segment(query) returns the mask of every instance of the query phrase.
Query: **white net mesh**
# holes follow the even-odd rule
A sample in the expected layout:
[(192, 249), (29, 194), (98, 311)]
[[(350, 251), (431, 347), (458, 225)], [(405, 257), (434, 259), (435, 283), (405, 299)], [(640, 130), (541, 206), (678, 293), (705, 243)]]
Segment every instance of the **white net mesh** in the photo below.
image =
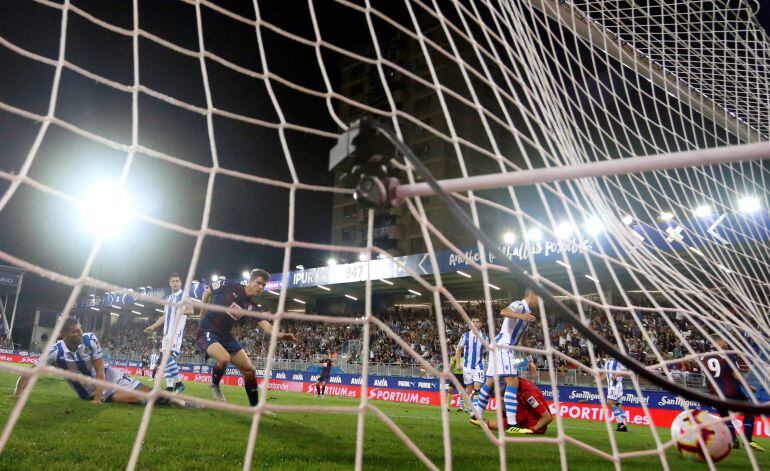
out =
[[(55, 176), (38, 170), (64, 136), (97, 145), (118, 158), (109, 167), (123, 187), (151, 167), (171, 168), (181, 176), (170, 188), (195, 185), (200, 196), (193, 209), (169, 213), (138, 212), (134, 218), (144, 227), (184, 236), (189, 263), (185, 279), (195, 278), (206, 243), (244, 244), (274, 250), (282, 273), (289, 273), (296, 250), (389, 256), (375, 241), (375, 211), (369, 211), (361, 244), (333, 236), (331, 244), (297, 236), (305, 216), (301, 203), (325, 194), (348, 200), (352, 191), (309, 175), (305, 161), (322, 159), (350, 123), (364, 114), (378, 116), (441, 177), (501, 173), (763, 141), (768, 135), (768, 39), (754, 18), (754, 3), (741, 1), (633, 2), (488, 1), (308, 2), (292, 12), (263, 1), (225, 6), (225, 2), (183, 0), (165, 8), (137, 0), (108, 12), (87, 2), (35, 0), (8, 16), (47, 25), (58, 36), (34, 40), (7, 25), (0, 32), (3, 60), (23, 62), (21, 79), (0, 96), (0, 109), (7, 117), (37, 124), (22, 157), (0, 171), (8, 185), (0, 201), (0, 215), (31, 192), (70, 206), (80, 204), (74, 186), (60, 185)], [(722, 335), (747, 368), (754, 383), (767, 390), (768, 320), (768, 231), (764, 217), (739, 211), (738, 200), (767, 209), (767, 167), (760, 161), (570, 181), (455, 195), (467, 208), (477, 226), (491, 234), (510, 230), (524, 241), (519, 251), (532, 279), (564, 299), (592, 329), (672, 381), (682, 381), (674, 365), (688, 361), (704, 370), (700, 354), (716, 349), (713, 335)], [(474, 270), (463, 288), (474, 286), (482, 293), (490, 338), (498, 329), (492, 308), (498, 286), (511, 281), (478, 244), (479, 259), (468, 259), (464, 250), (477, 242), (459, 231), (433, 198), (404, 201), (413, 250), (429, 252), (428, 278), (405, 268), (415, 285), (432, 294), (442, 368), (429, 363), (372, 311), (372, 279), (366, 279), (363, 318), (289, 313), (286, 285), (280, 291), (275, 314), (245, 314), (280, 324), (285, 319), (362, 325), (363, 390), (359, 407), (296, 407), (267, 405), (264, 393), (256, 410), (190, 398), (207, 406), (254, 414), (244, 464), (251, 467), (260, 418), (266, 409), (359, 414), (355, 467), (363, 466), (364, 416), (369, 411), (385, 422), (428, 468), (451, 468), (453, 452), (448, 415), (442, 406), (444, 462), (437, 465), (366, 396), (371, 330), (380, 330), (446, 385), (454, 339), (447, 339), (441, 303), (448, 301), (469, 323), (467, 308), (456, 301), (451, 274), (442, 273), (435, 253), (448, 248)], [(550, 318), (546, 305), (532, 331), (530, 345), (515, 350), (538, 354), (558, 409), (559, 364), (578, 368), (601, 392), (602, 359), (589, 341), (573, 347), (560, 343), (565, 325)], [(94, 265), (105, 242), (96, 239), (74, 274), (3, 249), (2, 260), (72, 288), (64, 313), (73, 308), (85, 287), (122, 291), (126, 282), (109, 283), (94, 274)], [(217, 207), (224, 188), (282, 192), (283, 232), (246, 233), (237, 223), (253, 215), (237, 198)], [(673, 444), (650, 426), (655, 446), (644, 451), (622, 452), (607, 421), (609, 453), (572, 437), (558, 414), (554, 435), (527, 440), (557, 444), (563, 469), (569, 465), (566, 444), (579, 446), (620, 467), (626, 459), (655, 454), (668, 469), (666, 450)], [(73, 376), (41, 365), (29, 371), (0, 363), (2, 370), (26, 373), (30, 382), (6, 424), (0, 442), (4, 448), (40, 374)], [(135, 467), (159, 390), (155, 383), (127, 467)], [(507, 468), (506, 443), (520, 440), (484, 430), (500, 449), (500, 468)], [(269, 377), (278, 341), (274, 333), (267, 348), (265, 378)], [(49, 80), (25, 100), (34, 84), (22, 83), (37, 73)], [(632, 394), (640, 398), (645, 384), (631, 374)], [(63, 324), (61, 318), (43, 352), (50, 348)], [(411, 166), (402, 164), (408, 182), (417, 181)], [(520, 296), (524, 286), (508, 286), (509, 297)], [(163, 299), (140, 295), (145, 302), (163, 305)], [(99, 47), (79, 47), (100, 38)], [(759, 470), (758, 461), (748, 449), (751, 464)], [(698, 206), (704, 218), (691, 216)]]

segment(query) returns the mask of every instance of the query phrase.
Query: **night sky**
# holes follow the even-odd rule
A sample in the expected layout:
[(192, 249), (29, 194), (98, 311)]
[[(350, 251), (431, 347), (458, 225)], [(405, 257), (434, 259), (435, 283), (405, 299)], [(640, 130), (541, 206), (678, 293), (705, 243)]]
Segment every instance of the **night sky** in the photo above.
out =
[[(0, 216), (0, 249), (44, 267), (71, 276), (79, 276), (94, 238), (79, 223), (79, 214), (70, 203), (22, 184)], [(164, 286), (171, 271), (187, 274), (195, 239), (148, 223), (135, 221), (121, 234), (107, 241), (99, 254), (93, 274), (103, 280), (129, 287), (143, 285)], [(79, 197), (97, 182), (117, 182), (127, 154), (54, 125), (48, 129), (28, 176), (55, 189)], [(191, 229), (200, 228), (208, 175), (139, 153), (132, 164), (126, 186), (135, 208), (143, 214)], [(287, 239), (289, 191), (220, 174), (215, 181), (209, 227), (222, 231), (283, 241)], [(65, 68), (62, 74), (55, 116), (64, 121), (120, 144), (131, 144), (131, 94), (101, 84)], [(139, 145), (197, 164), (210, 168), (212, 159), (205, 117), (139, 93)], [(216, 116), (213, 124), (220, 167), (284, 182), (292, 182), (277, 130)], [(65, 54), (69, 62), (123, 85), (133, 84), (132, 40), (70, 13)], [(139, 38), (140, 84), (203, 109), (207, 105), (198, 57), (187, 57), (145, 38)], [(0, 36), (25, 49), (51, 59), (58, 56), (61, 11), (29, 1), (1, 0), (0, 5)], [(54, 69), (0, 46), (0, 101), (36, 114), (46, 115)], [(213, 103), (218, 109), (273, 123), (279, 120), (263, 80), (238, 74), (210, 59), (206, 63)], [(262, 73), (255, 29), (202, 7), (205, 49), (240, 67)], [(280, 272), (285, 251), (210, 237), (205, 240), (196, 276), (208, 276), (214, 273), (235, 275), (254, 266)], [(140, 26), (144, 31), (184, 48), (198, 50), (195, 7), (178, 1), (140, 1)], [(313, 90), (325, 90), (314, 49), (285, 39), (265, 28), (261, 30), (270, 71)], [(300, 182), (318, 185), (333, 184), (327, 168), (328, 151), (336, 141), (288, 129), (285, 137)], [(0, 110), (0, 170), (18, 173), (41, 124)], [(323, 192), (297, 191), (295, 239), (316, 242), (330, 242), (331, 196)], [(325, 103), (273, 81), (272, 87), (287, 122), (336, 133), (340, 131), (326, 113), (307, 109), (325, 110)], [(340, 28), (339, 24), (353, 23), (350, 11), (331, 2), (322, 2), (316, 10), (323, 38), (348, 49), (361, 47), (369, 32), (364, 28)], [(314, 38), (306, 1), (261, 3), (263, 19), (302, 37)], [(40, 305), (59, 310), (71, 288), (51, 283), (31, 274), (25, 277), (20, 309), (22, 318)], [(71, 4), (117, 27), (132, 28), (132, 1), (75, 1)], [(291, 264), (323, 265), (327, 252), (294, 249)], [(326, 52), (324, 58), (332, 85), (338, 84), (342, 56)], [(254, 19), (251, 0), (216, 2), (233, 12)], [(0, 179), (0, 189), (7, 190), (9, 183)]]
[[(0, 215), (0, 249), (47, 268), (71, 276), (79, 276), (94, 238), (79, 223), (79, 216), (70, 203), (23, 184)], [(122, 286), (165, 285), (168, 272), (187, 273), (195, 239), (148, 223), (134, 222), (125, 232), (105, 243), (93, 272), (99, 278)], [(127, 154), (53, 125), (47, 131), (28, 176), (77, 198), (96, 182), (118, 181)], [(208, 175), (137, 153), (125, 185), (140, 213), (194, 230), (200, 227)], [(287, 240), (289, 191), (219, 174), (214, 185), (210, 227), (218, 230), (277, 240)], [(62, 74), (55, 116), (74, 125), (125, 146), (131, 143), (131, 94), (101, 84), (65, 68)], [(210, 168), (212, 159), (205, 117), (139, 93), (139, 145), (197, 164)], [(218, 116), (213, 124), (220, 167), (285, 182), (292, 181), (277, 130)], [(71, 12), (68, 23), (66, 57), (69, 62), (123, 85), (133, 84), (132, 38), (106, 30)], [(199, 58), (184, 56), (143, 37), (139, 38), (140, 84), (197, 107), (207, 106)], [(43, 57), (58, 57), (61, 11), (31, 1), (0, 0), (0, 37)], [(47, 111), (54, 69), (0, 46), (0, 102), (43, 116)], [(263, 81), (234, 72), (210, 59), (206, 63), (214, 107), (274, 124), (279, 119)], [(201, 9), (205, 49), (249, 71), (264, 72), (254, 29), (205, 7)], [(196, 274), (197, 278), (215, 273), (235, 275), (256, 266), (280, 272), (284, 250), (207, 237)], [(176, 0), (140, 0), (140, 29), (187, 49), (198, 50), (195, 7)], [(326, 90), (314, 48), (290, 41), (265, 28), (261, 28), (269, 70), (312, 90)], [(329, 0), (314, 2), (322, 38), (334, 44), (364, 53), (371, 44), (367, 27), (360, 14)], [(332, 186), (326, 158), (335, 140), (289, 130), (285, 138), (300, 182)], [(0, 109), (0, 171), (18, 173), (41, 124)], [(272, 81), (273, 90), (287, 122), (335, 133), (341, 131), (325, 111), (326, 103)], [(329, 194), (298, 190), (295, 239), (323, 243), (330, 242), (331, 200)], [(268, 1), (259, 3), (263, 19), (301, 37), (315, 40), (307, 1)], [(22, 296), (22, 318), (39, 306), (60, 309), (70, 289), (28, 274)], [(119, 28), (132, 29), (132, 0), (72, 0), (73, 5)], [(322, 266), (328, 252), (294, 249), (291, 265)], [(325, 48), (322, 53), (333, 88), (339, 83), (339, 71), (346, 58)], [(254, 20), (253, 1), (215, 1), (232, 12)], [(406, 24), (403, 2), (372, 2)], [(766, 28), (770, 22), (770, 9), (760, 10), (759, 19)], [(381, 38), (393, 33), (391, 26), (377, 24)], [(0, 192), (10, 185), (0, 178)]]

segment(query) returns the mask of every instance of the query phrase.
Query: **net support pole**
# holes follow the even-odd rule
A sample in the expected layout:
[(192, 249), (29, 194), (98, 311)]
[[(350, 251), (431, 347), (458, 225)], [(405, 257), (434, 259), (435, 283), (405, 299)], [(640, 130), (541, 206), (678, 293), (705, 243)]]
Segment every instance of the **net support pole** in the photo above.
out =
[[(462, 178), (445, 179), (438, 182), (445, 192), (452, 193), (528, 185), (586, 178), (623, 175), (661, 170), (667, 170), (687, 167), (706, 166), (741, 161), (770, 159), (770, 141), (755, 143), (652, 155), (552, 167), (523, 170)], [(419, 196), (430, 196), (435, 194), (427, 182), (400, 185), (393, 189), (391, 195), (397, 201), (405, 198)]]
[(12, 312), (10, 325), (8, 331), (8, 338), (13, 342), (14, 337), (13, 336), (13, 330), (20, 292), (22, 287), (23, 277), (23, 272), (19, 278), (16, 291), (15, 296), (14, 304)]

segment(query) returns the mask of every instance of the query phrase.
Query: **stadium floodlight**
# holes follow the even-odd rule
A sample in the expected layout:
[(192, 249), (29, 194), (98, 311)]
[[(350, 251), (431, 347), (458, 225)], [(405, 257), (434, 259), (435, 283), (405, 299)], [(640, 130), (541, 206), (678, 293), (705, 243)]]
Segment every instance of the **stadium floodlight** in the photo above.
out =
[(295, 298), (291, 298), (296, 302), (304, 305), (305, 303), (306, 305), (306, 302), (302, 300)]
[(117, 313), (111, 312), (110, 314), (112, 315), (110, 316), (119, 317), (121, 316)]
[(380, 281), (384, 283), (392, 286), (393, 284), (394, 286), (394, 283), (390, 281), (385, 279), (381, 279)]
[(554, 231), (555, 236), (559, 239), (564, 239), (569, 237), (573, 234), (574, 230), (574, 226), (568, 222), (565, 221), (557, 225)]
[(457, 269), (456, 273), (466, 278), (471, 278), (471, 275), (462, 271), (458, 270)]
[(527, 233), (527, 237), (529, 241), (534, 242), (538, 242), (542, 240), (543, 236), (543, 235), (542, 231), (538, 228), (531, 228)]
[(164, 313), (164, 310), (162, 309), (156, 308), (155, 311), (162, 313)]
[(242, 272), (242, 278), (247, 279), (250, 277), (250, 272), (245, 270), (245, 271)]
[(664, 211), (660, 213), (659, 218), (660, 220), (665, 222), (673, 220), (674, 216), (674, 213), (670, 211)]
[(119, 306), (115, 305), (111, 305), (111, 308), (120, 310), (123, 309)]
[(349, 299), (356, 301), (358, 301), (358, 298), (355, 297), (351, 295), (347, 294), (344, 295), (344, 296)]
[(379, 253), (377, 257), (379, 259), (385, 259), (389, 256), (388, 255), (381, 253)]
[(82, 222), (87, 229), (99, 237), (106, 238), (113, 236), (124, 230), (130, 221), (133, 214), (132, 206), (124, 190), (118, 186), (111, 184), (99, 184), (90, 189), (80, 203), (80, 213)]
[(281, 293), (272, 290), (268, 290), (269, 293), (279, 296), (280, 294)]
[(556, 263), (568, 269), (572, 268), (571, 267), (570, 265), (560, 260), (557, 260)]
[(333, 266), (337, 265), (338, 262), (337, 261), (335, 258), (329, 258), (327, 261), (327, 266)]
[(414, 294), (418, 296), (419, 296), (423, 295), (421, 293), (411, 289), (408, 289), (409, 292)]
[(91, 310), (100, 311), (100, 309), (95, 307), (90, 307)]
[(317, 287), (323, 290), (327, 291), (331, 291), (331, 289), (325, 286), (321, 285), (317, 285)]
[(140, 315), (143, 313), (139, 311), (132, 311), (134, 310), (130, 311), (135, 314)]
[(369, 260), (369, 256), (365, 253), (361, 253), (360, 255), (359, 253), (358, 259), (360, 262), (364, 262)]
[(144, 304), (142, 304), (138, 302), (134, 302), (135, 305), (141, 307), (145, 307)]
[(219, 281), (219, 276), (215, 274), (215, 275), (212, 276), (211, 279), (212, 282), (216, 282)]
[(634, 218), (630, 215), (625, 215), (622, 217), (622, 221), (624, 225), (629, 226), (634, 222)]
[(744, 196), (738, 203), (738, 209), (740, 212), (750, 214), (759, 211), (761, 208), (761, 203), (759, 199), (755, 196)]
[(496, 285), (489, 283), (488, 282), (488, 286), (493, 289), (498, 290), (500, 290), (500, 287), (496, 286)]
[(601, 219), (596, 216), (592, 216), (584, 223), (584, 228), (588, 233), (588, 234), (592, 236), (596, 236), (600, 234), (605, 230), (605, 226)]
[(507, 244), (512, 244), (515, 242), (516, 238), (515, 234), (512, 232), (508, 231), (503, 234), (502, 238), (504, 243)]
[(298, 266), (297, 264), (295, 268), (298, 270), (305, 270), (305, 269), (304, 265), (300, 264)]
[(600, 282), (596, 278), (587, 274), (583, 276), (587, 277), (586, 278), (596, 283)]
[(694, 210), (694, 212), (695, 216), (700, 217), (707, 217), (711, 215), (713, 211), (712, 207), (708, 205), (704, 204), (699, 206)]

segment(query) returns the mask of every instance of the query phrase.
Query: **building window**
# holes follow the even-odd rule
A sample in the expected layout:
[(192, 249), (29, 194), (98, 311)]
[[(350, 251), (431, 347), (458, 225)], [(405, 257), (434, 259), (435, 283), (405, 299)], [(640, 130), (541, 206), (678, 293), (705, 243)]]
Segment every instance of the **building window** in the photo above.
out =
[(348, 205), (343, 207), (342, 212), (343, 218), (344, 220), (348, 220), (356, 218), (357, 214), (357, 209), (358, 209), (357, 205), (353, 204), (352, 205)]
[(342, 240), (345, 241), (351, 241), (354, 236), (355, 232), (355, 228), (344, 228), (342, 231)]
[(430, 152), (430, 148), (431, 148), (429, 143), (425, 143), (420, 145), (419, 145), (414, 148), (414, 153), (419, 157), (423, 157), (429, 154)]
[(425, 246), (424, 241), (421, 236), (417, 238), (415, 238), (411, 239), (410, 244), (410, 252), (413, 254), (420, 253), (424, 253), (425, 251)]
[(348, 95), (354, 98), (359, 98), (360, 95), (363, 94), (365, 85), (363, 81), (359, 81), (359, 82), (354, 83), (349, 87), (348, 91)]

